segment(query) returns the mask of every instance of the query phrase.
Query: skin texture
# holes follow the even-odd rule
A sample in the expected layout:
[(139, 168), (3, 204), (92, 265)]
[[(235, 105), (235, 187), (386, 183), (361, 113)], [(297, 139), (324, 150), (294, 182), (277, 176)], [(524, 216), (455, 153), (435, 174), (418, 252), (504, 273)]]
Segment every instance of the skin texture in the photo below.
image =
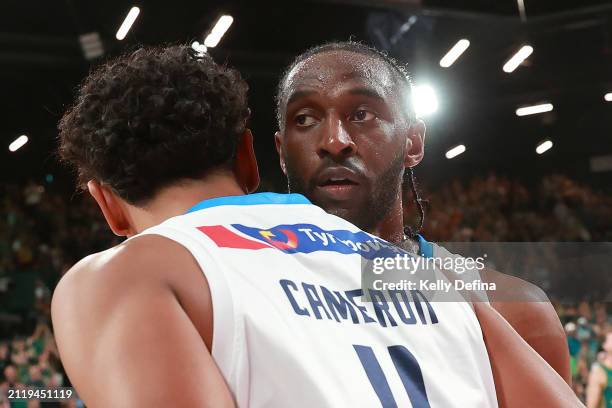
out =
[(531, 346), (527, 344), (501, 315), (492, 307), (485, 303), (475, 301), (474, 309), (480, 323), (492, 368), (495, 383), (498, 402), (500, 408), (528, 407), (553, 407), (557, 408), (584, 407), (572, 390), (565, 382)]
[[(281, 103), (281, 116), (284, 120), (275, 136), (281, 167), (288, 178), (290, 187), (304, 194), (327, 211), (343, 217), (371, 233), (397, 244), (403, 244), (403, 207), (411, 205), (409, 201), (403, 201), (401, 187), (404, 169), (394, 167), (399, 153), (404, 168), (417, 166), (424, 156), (425, 125), (420, 121), (410, 122), (402, 82), (393, 82), (397, 77), (384, 62), (371, 56), (343, 50), (334, 50), (316, 54), (300, 63), (290, 72), (284, 85), (286, 98)], [(490, 293), (492, 305), (514, 328), (557, 372), (566, 382), (570, 384), (569, 354), (564, 332), (557, 316), (544, 293), (532, 283), (488, 269), (483, 275), (483, 280), (496, 283), (506, 301), (500, 301)], [(320, 187), (320, 173), (333, 166), (343, 166), (355, 170), (357, 185), (345, 190)], [(374, 92), (383, 98), (372, 97)]]
[[(111, 249), (85, 258), (68, 271), (56, 288), (52, 302), (52, 319), (59, 351), (66, 370), (78, 393), (89, 407), (126, 407), (130, 406), (163, 407), (173, 406), (190, 407), (235, 407), (233, 398), (211, 355), (213, 330), (212, 305), (208, 284), (198, 265), (187, 250), (173, 241), (157, 235), (143, 235), (127, 241)], [(111, 229), (118, 235), (130, 237), (173, 216), (182, 214), (199, 201), (218, 196), (239, 195), (255, 191), (259, 181), (251, 134), (247, 131), (240, 141), (233, 171), (220, 171), (201, 180), (185, 181), (160, 191), (145, 207), (135, 207), (118, 196), (107, 186), (93, 180), (88, 183), (89, 191), (97, 202)]]
[(178, 244), (159, 236), (143, 236), (104, 252), (88, 257), (73, 267), (65, 276), (55, 292), (53, 306), (53, 321), (64, 366), (80, 396), (90, 407), (169, 406), (233, 407), (232, 397), (211, 355), (212, 323), (212, 305), (208, 286), (198, 266), (187, 251)]
[[(604, 369), (599, 365), (593, 365), (590, 372), (587, 386), (586, 395), (587, 402), (586, 406), (589, 408), (598, 408), (602, 406), (603, 392), (608, 385), (608, 377)], [(602, 346), (605, 355), (602, 363), (608, 368), (612, 368), (612, 333), (607, 333), (605, 341)]]
[(482, 281), (496, 284), (497, 290), (488, 292), (489, 301), (496, 311), (501, 314), (523, 339), (564, 379), (567, 384), (571, 385), (571, 375), (569, 357), (569, 351), (565, 333), (555, 310), (545, 293), (536, 285), (518, 278), (487, 268), (481, 272)]
[[(425, 129), (422, 122), (409, 123), (405, 114), (406, 104), (387, 102), (403, 100), (401, 87), (394, 86), (396, 74), (380, 61), (356, 53), (344, 51), (332, 54), (337, 57), (332, 65), (325, 62), (331, 53), (318, 54), (298, 65), (287, 79), (287, 104), (283, 115), (285, 122), (275, 138), (282, 168), (288, 179), (291, 191), (303, 193), (314, 203), (368, 231), (376, 231), (380, 236), (397, 233), (401, 238), (402, 231), (393, 226), (402, 224), (401, 191), (400, 187), (404, 169), (416, 165), (422, 158)], [(346, 172), (350, 172), (352, 186), (322, 186), (328, 177), (347, 177)]]

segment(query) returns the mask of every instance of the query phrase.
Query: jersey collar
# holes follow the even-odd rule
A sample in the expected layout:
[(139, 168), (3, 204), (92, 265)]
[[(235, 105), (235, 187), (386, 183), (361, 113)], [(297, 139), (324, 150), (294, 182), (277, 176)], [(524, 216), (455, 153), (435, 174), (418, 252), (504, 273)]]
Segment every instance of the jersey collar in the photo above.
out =
[(294, 193), (290, 194), (282, 194), (266, 192), (243, 195), (219, 197), (204, 200), (189, 209), (187, 213), (213, 207), (231, 205), (254, 205), (277, 204), (312, 204), (304, 195)]
[[(288, 194), (281, 194), (269, 192), (263, 192), (244, 195), (219, 197), (201, 201), (197, 204), (189, 209), (186, 213), (190, 213), (204, 209), (213, 207), (229, 205), (253, 205), (280, 204), (284, 205), (289, 204), (312, 204), (306, 197), (301, 194), (294, 193)], [(421, 256), (428, 258), (433, 257), (433, 245), (424, 239), (425, 238), (418, 233), (417, 238), (420, 249)]]

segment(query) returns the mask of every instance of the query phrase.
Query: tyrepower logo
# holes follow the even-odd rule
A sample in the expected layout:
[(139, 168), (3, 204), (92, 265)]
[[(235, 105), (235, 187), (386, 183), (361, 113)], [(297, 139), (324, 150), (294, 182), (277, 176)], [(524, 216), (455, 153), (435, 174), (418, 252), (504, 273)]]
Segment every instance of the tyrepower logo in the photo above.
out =
[(197, 227), (198, 230), (205, 234), (219, 247), (228, 248), (253, 250), (274, 249), (290, 254), (295, 253), (310, 253), (320, 251), (328, 251), (343, 254), (358, 254), (368, 259), (372, 259), (377, 257), (392, 256), (403, 251), (387, 242), (362, 231), (353, 232), (346, 230), (325, 230), (315, 225), (309, 224), (298, 224), (280, 225), (269, 228), (261, 228), (248, 226), (240, 224), (233, 224), (228, 226), (218, 225)]

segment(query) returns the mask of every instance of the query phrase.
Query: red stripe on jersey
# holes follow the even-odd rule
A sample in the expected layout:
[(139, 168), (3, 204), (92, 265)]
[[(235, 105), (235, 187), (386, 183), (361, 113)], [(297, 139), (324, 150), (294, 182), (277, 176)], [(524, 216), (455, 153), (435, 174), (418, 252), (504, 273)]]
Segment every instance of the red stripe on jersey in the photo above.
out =
[(205, 234), (220, 247), (243, 249), (250, 249), (255, 250), (267, 248), (272, 248), (272, 246), (264, 244), (264, 243), (248, 239), (234, 233), (223, 226), (217, 225), (213, 226), (201, 226), (196, 228)]

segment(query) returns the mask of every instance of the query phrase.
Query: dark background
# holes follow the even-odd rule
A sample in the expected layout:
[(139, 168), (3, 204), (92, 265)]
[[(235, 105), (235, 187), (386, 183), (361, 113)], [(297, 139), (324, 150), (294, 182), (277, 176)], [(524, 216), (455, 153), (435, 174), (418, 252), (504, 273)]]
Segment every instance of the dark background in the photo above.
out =
[[(589, 158), (612, 153), (612, 103), (604, 103), (603, 94), (612, 91), (612, 1), (525, 0), (527, 20), (521, 23), (516, 0), (439, 0), (253, 1), (151, 1), (136, 3), (125, 1), (11, 1), (3, 1), (0, 30), (0, 181), (13, 183), (44, 182), (47, 174), (53, 174), (55, 188), (72, 189), (72, 177), (57, 165), (54, 155), (57, 122), (73, 98), (75, 88), (93, 65), (141, 44), (201, 41), (220, 13), (230, 13), (235, 21), (217, 47), (208, 51), (219, 61), (226, 61), (244, 73), (251, 87), (252, 123), (265, 190), (285, 188), (273, 143), (275, 127), (273, 100), (275, 86), (284, 68), (298, 52), (325, 41), (357, 39), (384, 49), (408, 65), (416, 83), (428, 82), (436, 89), (440, 105), (438, 112), (425, 120), (428, 126), (425, 160), (417, 170), (418, 178), (434, 186), (452, 176), (484, 175), (490, 171), (532, 180), (556, 170), (601, 187), (611, 186), (611, 172), (594, 173), (589, 170)], [(98, 31), (103, 42), (104, 56), (91, 62), (85, 59), (77, 36)], [(438, 61), (459, 38), (469, 38), (471, 47), (450, 69), (439, 68)], [(525, 42), (536, 49), (526, 63), (511, 74), (503, 73), (502, 64)], [(554, 103), (553, 113), (519, 118), (514, 114), (516, 107), (545, 100)], [(142, 11), (124, 41), (115, 40), (115, 33), (131, 6), (138, 5)], [(31, 142), (14, 154), (6, 146), (20, 134), (28, 134)], [(451, 161), (444, 158), (444, 152), (460, 142), (468, 147), (466, 153)], [(555, 143), (553, 149), (539, 157), (534, 146), (547, 137)]]

